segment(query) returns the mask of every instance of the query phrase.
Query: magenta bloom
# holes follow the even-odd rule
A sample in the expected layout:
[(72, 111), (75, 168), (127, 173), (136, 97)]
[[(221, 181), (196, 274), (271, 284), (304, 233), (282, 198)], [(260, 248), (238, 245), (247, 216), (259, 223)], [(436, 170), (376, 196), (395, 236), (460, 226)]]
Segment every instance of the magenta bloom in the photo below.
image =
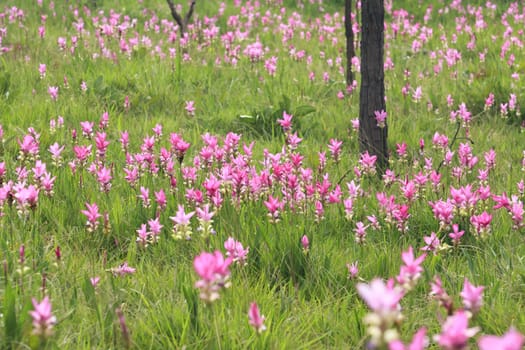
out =
[(248, 313), (249, 320), (249, 324), (254, 327), (255, 330), (259, 333), (263, 332), (267, 328), (264, 324), (265, 318), (264, 316), (260, 314), (259, 308), (255, 302), (254, 302), (249, 305), (251, 306), (250, 307)]
[(86, 226), (87, 226), (89, 232), (92, 232), (96, 230), (99, 224), (98, 219), (102, 216), (99, 212), (99, 210), (97, 204), (95, 203), (92, 204), (86, 203), (87, 210), (82, 210), (81, 213), (85, 215), (87, 218)]
[(309, 249), (309, 240), (307, 236), (305, 235), (303, 235), (301, 239), (301, 244), (303, 248), (303, 249), (306, 253)]
[(201, 279), (194, 284), (200, 291), (200, 297), (207, 302), (212, 302), (219, 298), (219, 292), (221, 288), (228, 287), (228, 279), (230, 274), (229, 267), (233, 260), (232, 256), (225, 259), (220, 251), (215, 251), (212, 255), (212, 253), (203, 252), (194, 259), (194, 269)]
[(394, 287), (392, 283), (386, 284), (380, 279), (374, 279), (370, 284), (358, 283), (356, 288), (359, 294), (373, 312), (380, 314), (389, 313), (393, 311), (397, 311), (399, 307), (399, 302), (403, 296), (402, 290)]
[(134, 274), (136, 271), (136, 269), (130, 266), (129, 266), (127, 262), (125, 262), (123, 263), (117, 267), (111, 269), (110, 271), (116, 276), (122, 277), (130, 274)]
[(473, 328), (468, 328), (468, 318), (465, 311), (460, 310), (453, 315), (448, 317), (442, 327), (442, 333), (435, 336), (435, 339), (442, 348), (446, 350), (459, 350), (466, 349), (468, 344), (468, 339), (474, 336), (479, 330), (477, 327)]
[(484, 286), (477, 287), (473, 285), (469, 282), (467, 278), (465, 278), (463, 288), (460, 294), (463, 300), (463, 304), (467, 310), (471, 311), (474, 314), (478, 312), (482, 304)]
[(525, 342), (525, 337), (515, 329), (511, 328), (507, 333), (500, 337), (493, 335), (487, 335), (483, 336), (479, 339), (478, 344), (480, 350), (492, 350), (496, 349), (503, 350), (521, 350)]
[(56, 324), (56, 318), (51, 311), (52, 307), (48, 297), (46, 296), (40, 303), (33, 297), (32, 302), (34, 309), (29, 312), (33, 320), (33, 334), (38, 335), (44, 337), (48, 337), (52, 335), (53, 329), (54, 324)]
[(428, 340), (426, 336), (426, 328), (420, 328), (416, 333), (413, 338), (411, 343), (406, 346), (399, 340), (394, 341), (389, 343), (389, 350), (422, 350), (426, 348), (428, 344)]

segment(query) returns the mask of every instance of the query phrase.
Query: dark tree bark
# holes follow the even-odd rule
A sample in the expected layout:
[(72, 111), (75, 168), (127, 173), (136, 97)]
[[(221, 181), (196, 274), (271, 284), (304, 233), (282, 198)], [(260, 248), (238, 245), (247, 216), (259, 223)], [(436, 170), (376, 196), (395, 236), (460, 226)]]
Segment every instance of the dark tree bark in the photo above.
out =
[(386, 111), (384, 80), (384, 5), (383, 0), (366, 0), (362, 2), (361, 37), (361, 86), (360, 91), (359, 136), (360, 152), (368, 151), (370, 155), (377, 155), (377, 167), (380, 173), (384, 172), (388, 163), (387, 139), (388, 129), (386, 123), (384, 127), (380, 128), (377, 124), (374, 112), (383, 110)]
[(347, 86), (350, 86), (354, 80), (352, 68), (352, 59), (355, 55), (354, 40), (354, 35), (352, 25), (352, 0), (345, 0), (345, 25), (346, 47), (346, 57), (347, 61), (346, 74), (346, 80)]
[(174, 20), (175, 20), (179, 27), (182, 35), (187, 31), (187, 27), (193, 13), (195, 4), (196, 4), (196, 0), (192, 0), (190, 6), (190, 7), (185, 17), (183, 19), (181, 16), (177, 11), (175, 6), (172, 0), (167, 0), (168, 5), (170, 9), (171, 14)]

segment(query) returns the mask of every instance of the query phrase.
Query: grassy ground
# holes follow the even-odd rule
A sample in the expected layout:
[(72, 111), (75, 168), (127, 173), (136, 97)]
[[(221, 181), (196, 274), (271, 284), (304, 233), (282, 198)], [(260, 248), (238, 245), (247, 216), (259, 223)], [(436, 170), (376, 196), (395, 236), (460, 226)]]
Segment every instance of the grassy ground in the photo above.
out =
[[(341, 5), (286, 4), (284, 11), (274, 5), (240, 9), (227, 0), (223, 15), (218, 17), (219, 3), (199, 1), (188, 46), (169, 42), (169, 14), (166, 3), (146, 0), (142, 2), (93, 1), (56, 3), (54, 9), (10, 0), (4, 5), (0, 28), (7, 28), (0, 45), (10, 50), (0, 55), (0, 122), (4, 131), (0, 160), (7, 168), (0, 184), (23, 182), (18, 166), (30, 171), (25, 184), (33, 184), (34, 159), (19, 159), (20, 143), (30, 126), (39, 134), (39, 157), (56, 178), (52, 197), (39, 193), (38, 204), (25, 215), (19, 215), (15, 197), (5, 201), (0, 220), (0, 256), (4, 267), (0, 283), (2, 331), (1, 341), (4, 348), (134, 348), (145, 349), (182, 348), (200, 349), (265, 348), (274, 349), (363, 348), (368, 340), (363, 318), (369, 310), (356, 293), (356, 282), (396, 276), (402, 263), (400, 254), (410, 246), (419, 251), (432, 230), (451, 246), (447, 231), (441, 229), (427, 202), (449, 198), (450, 186), (479, 185), (477, 169), (484, 169), (483, 152), (497, 150), (497, 163), (487, 179), (492, 194), (523, 197), (515, 186), (522, 178), (523, 139), (520, 106), (505, 119), (500, 116), (500, 104), (508, 102), (510, 94), (523, 95), (524, 52), (516, 42), (501, 60), (501, 46), (510, 38), (500, 20), (509, 5), (499, 4), (497, 10), (480, 9), (488, 28), (476, 32), (474, 15), (436, 2), (427, 23), (422, 10), (410, 2), (395, 2), (393, 11), (405, 7), (413, 17), (387, 15), (386, 54), (395, 64), (386, 73), (386, 81), (391, 167), (398, 180), (391, 186), (373, 176), (358, 178), (352, 170), (359, 160), (357, 136), (349, 121), (358, 117), (358, 90), (348, 95), (338, 59), (344, 64), (344, 43)], [(296, 151), (304, 156), (302, 167), (313, 170), (313, 185), (327, 172), (332, 192), (339, 181), (345, 199), (349, 196), (346, 183), (355, 180), (364, 192), (355, 199), (353, 219), (346, 220), (343, 204), (325, 204), (324, 220), (317, 220), (313, 204), (319, 195), (304, 201), (304, 211), (284, 209), (279, 223), (270, 223), (264, 203), (270, 194), (282, 198), (290, 189), (279, 180), (265, 190), (237, 201), (228, 182), (221, 183), (224, 201), (213, 218), (216, 234), (205, 240), (196, 231), (198, 222), (192, 217), (193, 240), (173, 240), (171, 219), (180, 204), (193, 211), (180, 168), (189, 166), (205, 145), (202, 134), (218, 134), (220, 147), (227, 132), (242, 134), (239, 153), (249, 158), (241, 146), (255, 141), (250, 166), (260, 175), (265, 151), (279, 154), (287, 138), (277, 122), (285, 111), (294, 114), (293, 127), (303, 139)], [(402, 300), (401, 338), (408, 339), (420, 326), (427, 326), (429, 336), (440, 333), (444, 314), (428, 295), (433, 277), (438, 274), (458, 309), (465, 276), (476, 286), (485, 285), (483, 309), (470, 321), (487, 334), (502, 334), (512, 325), (524, 332), (525, 267), (522, 229), (513, 229), (510, 216), (489, 200), (477, 202), (473, 213), (492, 212), (491, 233), (484, 239), (477, 239), (467, 216), (453, 220), (468, 231), (459, 246), (426, 256), (420, 281)], [(169, 134), (176, 132), (191, 144), (182, 166), (176, 163), (177, 190), (170, 194), (169, 175), (161, 170), (156, 176), (144, 170), (135, 188), (125, 181), (126, 156), (118, 142), (122, 131), (130, 132), (129, 154), (140, 154), (144, 140), (158, 123), (163, 126), (163, 136), (154, 144), (153, 153), (157, 164), (161, 147), (170, 148)], [(220, 299), (209, 305), (200, 300), (192, 260), (203, 251), (224, 250), (223, 243), (230, 235), (250, 249), (247, 266), (231, 265), (231, 287), (222, 291)], [(96, 176), (81, 168), (74, 175), (67, 163), (75, 159), (73, 145), (96, 145), (81, 133), (80, 121), (99, 121), (103, 112), (109, 112), (109, 126), (105, 129), (110, 145), (102, 165), (112, 169), (111, 191), (100, 192)], [(136, 244), (137, 230), (159, 212), (157, 203), (146, 209), (137, 197), (141, 186), (149, 188), (151, 199), (162, 188), (168, 196), (166, 209), (159, 214), (163, 228), (159, 242), (144, 248)], [(31, 333), (31, 297), (41, 300), (45, 294), (50, 297), (57, 320), (53, 334), (46, 342)], [(410, 204), (401, 196), (401, 182), (425, 171), (423, 157), (432, 158), (431, 168), (442, 172), (442, 184), (437, 190), (426, 184)], [(410, 206), (407, 232), (403, 234), (386, 222), (376, 199), (377, 192), (385, 192)], [(480, 163), (458, 180), (452, 174), (460, 143), (469, 144)], [(86, 230), (85, 203), (95, 203), (109, 218), (110, 226), (92, 233)], [(448, 136), (455, 155), (451, 166), (439, 166), (444, 155), (431, 144), (435, 131)], [(452, 139), (457, 127), (448, 116), (464, 102), (473, 115), (468, 130), (461, 128), (457, 139)], [(377, 215), (382, 229), (369, 229), (366, 244), (356, 244), (354, 234), (357, 222), (367, 222), (368, 215)], [(266, 318), (267, 331), (257, 334), (248, 323), (248, 306), (255, 300)], [(137, 20), (124, 34), (103, 35), (103, 25), (113, 15), (119, 25), (126, 22), (124, 15)], [(215, 20), (221, 35), (238, 32), (229, 56), (220, 37), (207, 42), (206, 32)], [(218, 175), (231, 160), (198, 170), (195, 188), (205, 192), (202, 183), (212, 174)], [(252, 63), (242, 51), (258, 39), (264, 47), (264, 58)], [(55, 142), (65, 146), (62, 166), (53, 165), (48, 148)], [(331, 160), (327, 146), (330, 139), (343, 140), (341, 162)], [(125, 261), (137, 271), (129, 276), (115, 277), (110, 270)], [(461, 52), (461, 60), (449, 66), (443, 56), (450, 47)], [(326, 151), (329, 159), (325, 171), (317, 173), (319, 151)], [(275, 77), (266, 72), (264, 60), (278, 57)], [(519, 21), (507, 16), (517, 41), (523, 40)], [(358, 261), (359, 278), (349, 279), (346, 264)], [(122, 38), (129, 44), (137, 37), (137, 48), (125, 53), (120, 50)], [(405, 142), (409, 148), (405, 159), (395, 154), (396, 145)], [(130, 335), (126, 338), (115, 310), (121, 310)], [(473, 32), (456, 30), (463, 15)], [(61, 115), (65, 126), (53, 131), (49, 125)], [(300, 241), (305, 234), (311, 242), (308, 253), (303, 252)], [(495, 95), (495, 106), (484, 109), (489, 92)], [(186, 101), (195, 101), (195, 116), (187, 114)], [(51, 99), (48, 88), (58, 86), (58, 99)], [(419, 102), (412, 97), (418, 86), (423, 90)], [(22, 8), (24, 16), (18, 20), (13, 5)], [(25, 263), (20, 262), (20, 246), (25, 246)], [(89, 278), (100, 276), (100, 283), (94, 288)], [(37, 27), (45, 25), (45, 36), (40, 39)], [(66, 38), (66, 48), (59, 49), (59, 37)], [(420, 138), (425, 141), (424, 157), (419, 151)], [(71, 53), (72, 37), (77, 37), (78, 46)], [(415, 39), (422, 43), (419, 52), (413, 49)], [(305, 50), (304, 59), (289, 54)], [(39, 64), (47, 65), (44, 77), (39, 72)], [(443, 68), (438, 73), (433, 70), (441, 59)], [(235, 14), (242, 25), (231, 26)], [(506, 64), (512, 53), (516, 63)], [(76, 30), (83, 19), (84, 32)], [(401, 90), (409, 83), (407, 97)], [(466, 48), (474, 36), (474, 48)], [(455, 102), (447, 106), (448, 94)], [(225, 62), (237, 58), (237, 65)], [(169, 48), (177, 52), (171, 59)]]

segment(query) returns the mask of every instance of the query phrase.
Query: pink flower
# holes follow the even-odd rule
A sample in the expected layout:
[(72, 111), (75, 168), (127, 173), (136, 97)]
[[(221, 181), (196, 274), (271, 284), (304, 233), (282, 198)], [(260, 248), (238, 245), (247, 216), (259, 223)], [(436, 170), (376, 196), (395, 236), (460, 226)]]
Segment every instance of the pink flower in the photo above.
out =
[(460, 294), (463, 300), (463, 304), (465, 307), (465, 309), (470, 311), (474, 314), (478, 312), (482, 304), (484, 286), (477, 287), (473, 285), (469, 282), (467, 278), (465, 278), (463, 288)]
[(497, 349), (502, 350), (521, 350), (525, 342), (525, 337), (519, 332), (512, 327), (507, 333), (500, 337), (493, 335), (485, 335), (481, 337), (478, 341), (478, 345), (480, 350), (493, 350)]
[(422, 251), (433, 252), (435, 256), (437, 254), (436, 253), (440, 246), (440, 240), (438, 236), (437, 236), (435, 232), (431, 232), (431, 236), (426, 236), (423, 238), (425, 243), (426, 243), (426, 246), (422, 247), (421, 249)]
[(81, 213), (85, 215), (87, 218), (86, 227), (87, 225), (88, 232), (92, 232), (96, 230), (99, 224), (98, 219), (99, 218), (103, 216), (99, 213), (99, 210), (97, 204), (95, 203), (92, 204), (86, 203), (87, 210), (82, 210)]
[(356, 261), (352, 263), (347, 263), (346, 266), (348, 270), (348, 279), (355, 279), (357, 276), (359, 272), (358, 267), (358, 262)]
[(56, 101), (58, 98), (58, 87), (54, 86), (49, 86), (48, 89), (48, 93), (53, 101)]
[(492, 215), (484, 211), (479, 215), (475, 215), (471, 216), (470, 221), (471, 223), (474, 227), (479, 237), (483, 238), (485, 236), (490, 232), (490, 224), (492, 220)]
[(292, 124), (293, 115), (285, 113), (287, 112), (285, 111), (283, 111), (283, 115), (282, 119), (278, 119), (277, 121), (283, 129), (285, 132), (289, 130), (291, 130)]
[(309, 250), (309, 245), (310, 245), (308, 237), (305, 235), (303, 235), (301, 239), (301, 244), (303, 248), (303, 251), (306, 252)]
[(191, 239), (192, 230), (190, 224), (190, 219), (194, 216), (195, 212), (186, 213), (183, 205), (178, 205), (178, 210), (175, 216), (170, 217), (174, 224), (173, 231), (173, 237), (176, 239), (181, 239), (185, 238), (187, 240)]
[(403, 296), (402, 290), (394, 287), (392, 283), (385, 284), (381, 279), (374, 279), (370, 284), (360, 283), (356, 286), (358, 293), (372, 311), (380, 315), (387, 314), (393, 311), (397, 311), (399, 307), (399, 302)]
[(453, 239), (453, 242), (456, 247), (458, 245), (461, 238), (464, 234), (464, 231), (459, 231), (459, 227), (457, 224), (453, 224), (452, 226), (453, 232), (449, 233), (449, 237)]
[(117, 267), (110, 269), (110, 270), (113, 274), (113, 275), (121, 277), (130, 274), (134, 274), (136, 271), (136, 269), (132, 267), (129, 266), (127, 262), (125, 262), (123, 263)]
[(462, 350), (467, 349), (468, 343), (468, 339), (474, 336), (479, 330), (477, 327), (473, 328), (468, 328), (468, 320), (467, 313), (461, 309), (453, 315), (448, 317), (442, 327), (442, 333), (435, 336), (435, 339), (442, 348), (446, 350)]
[(32, 298), (33, 310), (29, 312), (33, 320), (33, 329), (32, 333), (44, 337), (48, 337), (52, 335), (53, 331), (53, 327), (56, 323), (56, 317), (52, 313), (52, 307), (48, 297), (46, 296), (40, 303), (34, 298)]
[(374, 113), (378, 128), (384, 128), (386, 125), (387, 113), (383, 110), (379, 111), (375, 111)]
[(90, 278), (90, 282), (94, 289), (95, 288), (96, 288), (100, 281), (100, 277), (99, 276), (95, 276)]
[(225, 259), (220, 251), (215, 251), (213, 254), (205, 252), (202, 253), (195, 258), (193, 263), (195, 271), (201, 279), (195, 283), (196, 288), (200, 289), (200, 297), (207, 302), (211, 302), (219, 298), (219, 292), (221, 288), (228, 287), (228, 280), (230, 273), (228, 268), (233, 260), (232, 256)]
[(330, 141), (328, 147), (332, 157), (336, 163), (340, 160), (339, 159), (341, 152), (341, 147), (343, 143), (343, 142), (336, 139), (330, 139)]
[(389, 343), (389, 350), (421, 350), (425, 349), (428, 345), (428, 340), (426, 336), (426, 328), (420, 328), (416, 333), (413, 338), (411, 343), (406, 346), (399, 340), (394, 341)]
[(230, 236), (224, 243), (224, 247), (227, 251), (227, 256), (232, 257), (234, 262), (236, 262), (242, 265), (246, 265), (247, 255), (249, 252), (249, 246), (245, 250), (241, 242), (237, 241)]
[(193, 101), (186, 101), (185, 104), (185, 109), (188, 114), (188, 115), (193, 116), (195, 115), (195, 110), (196, 110), (195, 106), (195, 102)]
[(255, 302), (254, 302), (249, 305), (251, 306), (250, 307), (248, 313), (249, 320), (249, 324), (254, 327), (255, 330), (259, 333), (263, 332), (267, 328), (264, 324), (265, 318), (264, 316), (260, 314), (259, 308)]

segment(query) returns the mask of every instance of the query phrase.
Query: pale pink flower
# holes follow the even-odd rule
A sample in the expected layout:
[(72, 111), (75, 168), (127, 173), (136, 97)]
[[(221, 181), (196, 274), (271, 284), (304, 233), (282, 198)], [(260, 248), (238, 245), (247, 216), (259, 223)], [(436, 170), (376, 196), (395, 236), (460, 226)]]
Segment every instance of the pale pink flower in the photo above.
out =
[(29, 312), (32, 318), (33, 329), (32, 333), (39, 336), (46, 338), (52, 335), (53, 331), (53, 327), (56, 323), (56, 317), (52, 313), (52, 307), (48, 297), (46, 296), (40, 303), (34, 298), (32, 298), (33, 310)]
[(119, 267), (111, 268), (110, 270), (113, 274), (113, 275), (121, 277), (124, 276), (131, 274), (134, 274), (136, 271), (136, 269), (132, 267), (129, 266), (127, 262), (125, 262), (118, 266)]
[(258, 307), (256, 303), (254, 302), (250, 304), (249, 312), (248, 310), (249, 324), (259, 333), (260, 333), (267, 329), (265, 325), (264, 326), (265, 316), (261, 315)]
[(220, 251), (215, 251), (213, 254), (211, 253), (204, 252), (195, 257), (193, 264), (195, 270), (201, 279), (194, 286), (200, 290), (200, 298), (207, 302), (212, 302), (219, 298), (219, 290), (229, 286), (228, 280), (230, 275), (229, 267), (233, 260), (232, 256), (225, 259)]
[(525, 342), (525, 337), (519, 332), (512, 327), (507, 333), (500, 337), (493, 335), (485, 335), (481, 337), (478, 341), (478, 345), (480, 350), (521, 350)]
[(399, 339), (389, 343), (389, 350), (421, 350), (425, 349), (428, 345), (428, 339), (426, 336), (426, 332), (427, 332), (426, 328), (420, 328), (416, 333), (413, 338), (411, 343), (405, 346)]
[(474, 336), (479, 331), (479, 327), (468, 328), (468, 317), (466, 311), (460, 310), (453, 315), (448, 317), (442, 327), (442, 333), (433, 337), (444, 350), (463, 350), (468, 348), (468, 339)]
[(188, 114), (188, 115), (193, 116), (195, 115), (195, 110), (196, 110), (195, 106), (195, 102), (193, 101), (186, 101), (185, 104), (185, 109)]
[(48, 94), (49, 94), (52, 101), (56, 101), (58, 98), (58, 92), (59, 88), (55, 86), (49, 86), (48, 89)]
[(466, 310), (468, 310), (474, 314), (478, 312), (482, 305), (483, 291), (485, 287), (481, 286), (476, 287), (469, 282), (467, 278), (465, 278), (463, 288), (460, 294), (463, 300), (463, 304)]

